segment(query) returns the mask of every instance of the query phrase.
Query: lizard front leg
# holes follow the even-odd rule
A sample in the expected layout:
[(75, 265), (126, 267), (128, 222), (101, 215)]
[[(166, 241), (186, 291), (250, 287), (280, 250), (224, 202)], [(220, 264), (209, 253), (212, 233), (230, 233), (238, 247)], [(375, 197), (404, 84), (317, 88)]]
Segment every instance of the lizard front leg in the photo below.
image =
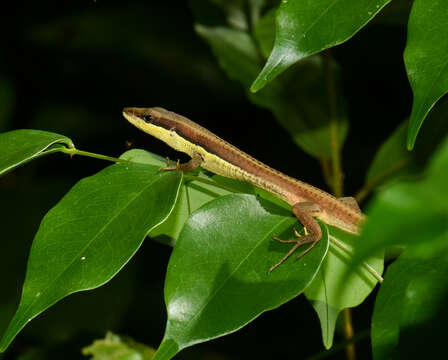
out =
[(177, 161), (176, 165), (171, 165), (170, 162), (169, 158), (165, 159), (167, 160), (167, 166), (163, 168), (160, 168), (159, 171), (166, 171), (179, 170), (183, 172), (190, 172), (196, 170), (202, 164), (204, 160), (202, 156), (202, 155), (197, 152), (195, 152), (192, 157), (189, 161), (185, 163), (181, 163)]
[(301, 222), (305, 229), (305, 233), (304, 237), (295, 231), (296, 239), (284, 240), (274, 237), (274, 240), (284, 243), (293, 243), (295, 244), (282, 259), (269, 269), (269, 274), (285, 261), (301, 246), (307, 244), (311, 244), (308, 248), (298, 255), (297, 259), (301, 258), (313, 248), (321, 238), (322, 234), (320, 226), (314, 218), (316, 216), (322, 211), (318, 204), (308, 202), (303, 202), (293, 204), (292, 211), (299, 221)]

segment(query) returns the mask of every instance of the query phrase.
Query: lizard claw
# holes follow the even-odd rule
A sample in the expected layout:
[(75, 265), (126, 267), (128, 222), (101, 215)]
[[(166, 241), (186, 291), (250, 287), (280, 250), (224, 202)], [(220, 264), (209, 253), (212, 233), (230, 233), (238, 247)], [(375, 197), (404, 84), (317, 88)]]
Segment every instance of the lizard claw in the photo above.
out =
[(180, 160), (177, 160), (176, 165), (171, 165), (171, 161), (170, 161), (169, 157), (166, 157), (166, 162), (167, 166), (166, 167), (162, 167), (157, 170), (160, 171), (168, 171), (179, 170), (180, 168)]
[(272, 239), (279, 242), (284, 243), (293, 243), (295, 244), (281, 260), (274, 265), (269, 269), (269, 274), (278, 267), (290, 257), (297, 249), (303, 245), (312, 243), (311, 245), (298, 255), (296, 259), (303, 257), (307, 253), (317, 244), (318, 240), (315, 240), (315, 236), (308, 233), (304, 226), (305, 236), (301, 235), (295, 228), (294, 233), (296, 237), (294, 239), (286, 240), (279, 239), (278, 237), (273, 237)]
[[(302, 236), (294, 227), (293, 232), (294, 230), (294, 235), (298, 238), (302, 237)], [(305, 229), (305, 234), (308, 235), (306, 229), (307, 228), (303, 228)]]

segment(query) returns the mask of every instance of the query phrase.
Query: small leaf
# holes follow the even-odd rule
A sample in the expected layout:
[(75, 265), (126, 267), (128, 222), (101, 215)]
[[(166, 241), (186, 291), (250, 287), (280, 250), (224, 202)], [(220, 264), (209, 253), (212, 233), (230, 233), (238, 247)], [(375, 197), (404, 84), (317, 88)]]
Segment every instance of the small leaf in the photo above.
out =
[[(151, 231), (148, 235), (158, 241), (173, 246), (175, 243), (184, 224), (193, 212), (208, 202), (221, 196), (233, 193), (218, 186), (220, 184), (240, 192), (255, 193), (254, 187), (247, 183), (214, 175), (210, 177), (202, 173), (197, 174), (199, 178), (196, 182), (194, 178), (184, 178), (184, 182), (179, 194), (175, 207), (166, 221), (162, 224)], [(123, 154), (120, 158), (135, 162), (143, 163), (160, 167), (166, 166), (166, 160), (160, 156), (144, 150), (138, 149), (133, 149)], [(216, 186), (212, 184), (205, 183), (200, 181), (200, 178), (217, 182)]]
[(273, 50), (265, 66), (251, 86), (251, 91), (255, 92), (259, 90), (289, 67), (301, 59), (325, 49), (339, 44), (347, 40), (368, 23), (390, 0), (379, 0), (375, 1), (367, 0), (348, 1), (342, 0), (315, 0), (311, 1), (283, 0), (277, 12), (276, 25), (276, 38)]
[[(329, 350), (333, 345), (333, 341), (337, 320), (341, 310), (330, 305), (327, 302), (318, 300), (310, 300), (313, 307), (318, 316), (320, 323), (321, 327), (321, 331), (323, 344), (326, 350)], [(320, 278), (321, 281), (323, 281), (321, 273), (319, 273), (316, 277), (315, 281)]]
[(105, 338), (100, 340), (95, 340), (92, 345), (83, 348), (82, 351), (83, 355), (91, 355), (91, 360), (150, 360), (154, 357), (155, 350), (143, 344), (138, 343), (127, 337), (121, 337), (108, 331)]
[(387, 179), (388, 175), (396, 173), (408, 165), (411, 159), (411, 154), (406, 149), (406, 134), (408, 125), (408, 121), (405, 121), (397, 127), (397, 128), (385, 142), (381, 146), (375, 156), (375, 157), (370, 166), (366, 176), (366, 182), (374, 185)]
[(195, 24), (195, 31), (208, 42), (212, 48), (214, 53), (217, 57), (220, 65), (231, 79), (238, 81), (248, 87), (251, 81), (261, 68), (259, 55), (255, 44), (252, 38), (247, 32), (240, 30), (221, 26), (211, 27), (199, 24)]
[(390, 180), (400, 178), (413, 176), (427, 165), (427, 160), (434, 152), (446, 136), (447, 123), (446, 119), (448, 112), (448, 99), (445, 101), (442, 100), (434, 110), (428, 116), (434, 127), (426, 127), (421, 130), (415, 150), (411, 152), (406, 150), (406, 135), (409, 124), (408, 120), (401, 123), (389, 137), (382, 143), (375, 156), (367, 172), (365, 180), (366, 184), (360, 193), (357, 194), (358, 200), (362, 199), (373, 189)]
[(54, 133), (37, 130), (16, 130), (0, 134), (0, 176), (27, 162), (39, 157), (59, 151), (58, 145), (70, 148), (75, 148), (71, 140), (65, 136)]
[[(347, 271), (350, 264), (351, 257), (351, 253), (343, 250), (335, 244), (335, 242), (342, 243), (344, 247), (351, 250), (354, 243), (360, 239), (330, 226), (330, 246), (329, 251), (316, 277), (305, 292), (306, 297), (310, 300), (319, 317), (321, 324), (323, 342), (326, 349), (331, 348), (333, 341), (334, 332), (337, 318), (339, 312), (346, 308), (358, 306), (369, 295), (376, 285), (377, 281), (362, 265), (347, 277)], [(382, 254), (370, 257), (366, 261), (378, 274), (382, 274), (384, 262)], [(341, 281), (345, 285), (341, 288)]]
[[(339, 143), (343, 144), (348, 128), (348, 122), (344, 114), (341, 91), (336, 91), (337, 97), (337, 115), (331, 114), (324, 78), (324, 63), (321, 56), (315, 56), (307, 59), (294, 69), (294, 72), (287, 77), (280, 78), (261, 91), (255, 94), (248, 94), (251, 101), (257, 105), (271, 110), (280, 124), (288, 131), (294, 142), (317, 159), (330, 158), (331, 154), (329, 123), (336, 118), (340, 125), (339, 138)], [(196, 31), (210, 44), (222, 67), (231, 79), (239, 81), (247, 88), (261, 68), (261, 60), (253, 38), (245, 31), (222, 27), (208, 27), (201, 25), (196, 25)], [(335, 63), (330, 63), (331, 69), (338, 81), (339, 71)], [(336, 80), (336, 86), (338, 90), (340, 85)], [(260, 23), (269, 25), (269, 21)]]
[[(184, 182), (180, 189), (178, 198), (174, 209), (164, 223), (150, 231), (148, 236), (160, 242), (173, 246), (186, 220), (191, 214), (191, 208), (197, 209), (206, 202), (216, 198), (213, 192), (206, 190), (207, 184), (203, 187), (201, 183), (197, 186), (188, 182)], [(123, 154), (120, 158), (135, 162), (156, 166), (159, 168), (166, 166), (166, 159), (156, 154), (140, 149), (133, 149)]]
[(236, 29), (249, 30), (257, 24), (261, 16), (263, 10), (267, 5), (268, 0), (210, 0), (206, 1), (198, 0), (190, 0), (189, 2), (196, 19), (203, 24), (211, 25), (224, 24)]
[(226, 15), (226, 19), (228, 23), (232, 26), (236, 28), (243, 29), (248, 29), (249, 25), (248, 22), (248, 18), (245, 13), (244, 8), (243, 0), (211, 0), (218, 5), (225, 11)]
[[(184, 182), (184, 186), (182, 186), (177, 203), (172, 213), (165, 223), (150, 232), (150, 236), (157, 239), (159, 241), (166, 243), (163, 239), (159, 239), (160, 236), (168, 236), (171, 240), (169, 241), (170, 245), (174, 245), (174, 243), (178, 238), (181, 231), (185, 223), (193, 212), (205, 204), (221, 196), (229, 194), (230, 192), (219, 187), (210, 184), (206, 184), (199, 181), (189, 180)], [(198, 177), (206, 178), (208, 177), (200, 173)]]
[(406, 48), (404, 54), (405, 65), (414, 96), (407, 141), (408, 149), (411, 150), (414, 146), (417, 135), (422, 124), (428, 113), (434, 105), (448, 90), (448, 26), (448, 2), (444, 0), (414, 0), (408, 24), (408, 31)]
[[(447, 252), (445, 252), (440, 260), (440, 254), (437, 260), (431, 259), (432, 264), (432, 269), (426, 273), (419, 273), (418, 276), (412, 279), (407, 287), (401, 315), (399, 341), (397, 351), (401, 359), (422, 358), (426, 357), (435, 359), (445, 352), (446, 346), (445, 326), (448, 319), (448, 312), (446, 308), (446, 302), (448, 299), (448, 269)], [(422, 336), (422, 334), (431, 334), (431, 336)], [(448, 235), (444, 241), (448, 240)]]
[[(429, 276), (431, 273), (441, 275), (446, 279), (447, 273), (446, 274), (447, 266), (446, 253), (442, 256), (427, 258), (421, 258), (413, 256), (409, 252), (405, 252), (392, 264), (388, 268), (376, 299), (374, 311), (372, 319), (372, 346), (374, 359), (384, 359), (397, 358), (399, 353), (396, 351), (399, 340), (401, 341), (401, 331), (406, 329), (399, 330), (401, 326), (409, 327), (409, 322), (414, 323), (411, 325), (418, 325), (410, 315), (405, 313), (412, 311), (417, 314), (415, 311), (428, 313), (434, 310), (434, 304), (427, 306), (419, 306), (415, 307), (416, 300), (420, 301), (425, 300), (427, 292), (420, 290), (416, 292), (412, 290), (412, 284), (414, 280), (423, 278), (425, 283), (431, 286), (437, 286), (437, 282), (431, 282)], [(415, 344), (407, 343), (407, 346), (415, 350)], [(424, 345), (426, 351), (432, 347)], [(421, 338), (427, 343), (428, 337)], [(419, 330), (419, 338), (423, 333)]]
[(208, 203), (193, 214), (184, 226), (169, 262), (165, 285), (165, 298), (168, 314), (167, 326), (162, 343), (154, 359), (169, 359), (183, 348), (236, 331), (265, 311), (275, 308), (301, 293), (315, 276), (328, 249), (328, 234), (324, 226), (322, 239), (313, 250), (298, 261), (293, 256), (269, 275), (267, 270), (280, 259), (290, 247), (270, 240), (273, 235), (285, 238), (292, 236), (291, 227), (296, 221), (289, 212), (275, 205), (251, 195), (234, 194), (220, 198)]
[(448, 176), (448, 138), (442, 144), (432, 158), (424, 176), (419, 181), (397, 182), (384, 187), (373, 200), (367, 209), (368, 219), (364, 225), (360, 240), (356, 244), (352, 266), (356, 266), (367, 257), (388, 246), (405, 244), (412, 245), (423, 243), (429, 244), (435, 239), (448, 230), (448, 188), (445, 183)]
[(166, 159), (161, 156), (145, 150), (141, 149), (133, 149), (127, 151), (120, 156), (120, 159), (127, 160), (133, 162), (160, 167), (166, 166)]
[(262, 53), (265, 58), (267, 58), (272, 50), (275, 42), (275, 17), (276, 13), (275, 9), (272, 9), (264, 15), (260, 20), (254, 30), (254, 35), (260, 47)]
[(138, 249), (147, 233), (165, 220), (173, 209), (178, 193), (182, 176), (179, 172), (159, 173), (157, 167), (128, 162), (112, 165), (95, 175), (78, 182), (44, 218), (34, 239), (29, 258), (22, 296), (18, 309), (0, 343), (0, 351), (4, 351), (16, 335), (28, 322), (50, 306), (71, 293), (95, 288), (107, 282), (125, 265)]

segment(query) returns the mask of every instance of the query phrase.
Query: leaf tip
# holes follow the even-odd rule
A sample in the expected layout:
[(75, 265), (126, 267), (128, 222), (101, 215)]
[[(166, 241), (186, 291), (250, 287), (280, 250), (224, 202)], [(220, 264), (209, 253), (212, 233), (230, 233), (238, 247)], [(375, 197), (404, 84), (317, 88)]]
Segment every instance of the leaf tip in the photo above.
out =
[(255, 80), (254, 82), (250, 88), (251, 89), (249, 89), (251, 93), (256, 93), (260, 88), (257, 86), (256, 85)]
[(411, 120), (410, 123), (408, 130), (407, 139), (407, 150), (412, 151), (414, 147), (418, 132), (420, 128), (420, 126), (413, 126), (413, 122)]
[(271, 74), (270, 70), (266, 70), (268, 64), (266, 64), (252, 84), (250, 88), (251, 93), (255, 93), (263, 88), (268, 82), (272, 80), (271, 76), (269, 75)]
[(5, 352), (12, 341), (13, 340), (10, 336), (6, 336), (8, 335), (6, 332), (0, 340), (0, 354)]

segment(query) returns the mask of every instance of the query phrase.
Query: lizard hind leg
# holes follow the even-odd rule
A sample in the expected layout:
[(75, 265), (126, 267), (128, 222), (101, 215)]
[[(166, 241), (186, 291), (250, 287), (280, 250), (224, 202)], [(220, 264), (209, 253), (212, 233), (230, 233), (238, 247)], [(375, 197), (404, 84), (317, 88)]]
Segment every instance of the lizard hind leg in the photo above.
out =
[[(295, 229), (294, 231), (296, 238), (289, 240), (284, 240), (274, 237), (273, 239), (282, 243), (296, 243), (283, 257), (283, 258), (269, 269), (269, 274), (284, 262), (302, 245), (311, 244), (310, 246), (297, 256), (297, 259), (301, 258), (313, 248), (321, 238), (322, 233), (319, 225), (314, 218), (320, 211), (320, 207), (316, 204), (308, 202), (304, 202), (302, 203), (298, 203), (293, 206), (292, 211), (297, 218), (304, 226), (305, 235), (301, 236)], [(309, 233), (307, 229), (309, 229)]]
[(277, 268), (287, 260), (297, 249), (303, 245), (312, 243), (309, 247), (297, 256), (297, 260), (303, 256), (311, 250), (319, 240), (315, 241), (315, 236), (311, 235), (305, 235), (307, 236), (296, 237), (298, 238), (287, 240), (283, 240), (273, 236), (273, 239), (282, 243), (295, 243), (295, 245), (283, 256), (284, 257), (269, 269), (269, 273), (270, 273)]

